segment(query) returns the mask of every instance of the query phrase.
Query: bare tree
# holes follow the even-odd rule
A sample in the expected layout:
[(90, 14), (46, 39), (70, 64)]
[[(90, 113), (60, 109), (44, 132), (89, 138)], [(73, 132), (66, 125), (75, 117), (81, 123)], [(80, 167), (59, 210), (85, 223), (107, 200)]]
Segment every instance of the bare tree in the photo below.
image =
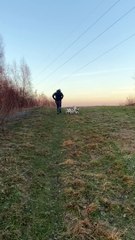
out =
[(10, 65), (9, 69), (10, 67), (10, 75), (12, 80), (14, 84), (17, 88), (21, 87), (20, 82), (20, 77), (19, 68), (15, 60), (12, 65)]
[(30, 69), (28, 65), (25, 61), (24, 59), (21, 60), (20, 69), (20, 78), (22, 86), (22, 94), (24, 98), (29, 92), (29, 95), (32, 91), (31, 78), (31, 74)]

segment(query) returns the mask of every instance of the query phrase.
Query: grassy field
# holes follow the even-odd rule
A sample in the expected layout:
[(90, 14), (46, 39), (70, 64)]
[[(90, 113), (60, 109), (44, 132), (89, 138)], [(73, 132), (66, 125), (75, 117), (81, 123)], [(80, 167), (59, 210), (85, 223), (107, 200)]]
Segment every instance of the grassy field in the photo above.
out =
[(79, 240), (134, 240), (135, 238), (135, 107), (92, 107), (90, 108), (80, 108), (80, 115), (66, 115), (63, 108), (63, 114), (57, 115), (55, 109), (37, 109), (32, 111), (31, 114), (19, 120), (14, 120), (8, 124), (4, 134), (0, 131), (0, 174), (2, 177), (0, 182), (1, 196), (0, 208), (1, 220), (1, 240), (68, 240), (66, 239)]

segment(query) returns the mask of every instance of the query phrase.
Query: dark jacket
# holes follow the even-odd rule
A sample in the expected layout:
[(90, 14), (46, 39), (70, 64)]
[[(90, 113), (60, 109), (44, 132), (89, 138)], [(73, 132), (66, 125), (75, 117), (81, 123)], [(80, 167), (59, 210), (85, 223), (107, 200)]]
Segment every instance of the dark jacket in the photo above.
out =
[(63, 93), (59, 90), (57, 90), (52, 96), (55, 101), (61, 101), (63, 98), (64, 97)]

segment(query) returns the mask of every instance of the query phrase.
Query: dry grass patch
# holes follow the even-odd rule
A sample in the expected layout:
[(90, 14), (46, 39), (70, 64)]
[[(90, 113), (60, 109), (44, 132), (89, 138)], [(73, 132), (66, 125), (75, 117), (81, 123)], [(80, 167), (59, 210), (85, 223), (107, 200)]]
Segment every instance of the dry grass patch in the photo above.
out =
[(86, 171), (88, 172), (82, 172), (81, 174), (84, 176), (93, 178), (102, 180), (103, 178), (103, 180), (106, 179), (106, 175), (103, 173), (96, 173), (90, 172)]
[(122, 240), (121, 236), (124, 235), (115, 228), (112, 228), (112, 230), (108, 230), (108, 224), (107, 226), (106, 222), (102, 222), (98, 221), (99, 222), (94, 222), (87, 218), (82, 219), (74, 218), (70, 223), (66, 235), (74, 238), (80, 240), (93, 240), (97, 239), (112, 240)]
[(121, 202), (117, 200), (116, 202), (116, 200), (112, 200), (109, 198), (105, 197), (101, 197), (100, 200), (101, 205), (105, 206), (106, 207), (111, 210), (111, 209), (116, 208), (123, 205), (122, 204)]
[(63, 148), (64, 146), (64, 149), (68, 149), (70, 151), (68, 155), (69, 155), (69, 158), (79, 158), (83, 153), (82, 148), (83, 148), (82, 144), (81, 144), (75, 140), (66, 140), (68, 141), (64, 141), (62, 145)]
[(121, 130), (121, 128), (115, 133), (111, 133), (111, 134), (113, 138), (114, 139), (115, 139), (118, 144), (120, 148), (122, 153), (125, 154), (126, 154), (130, 155), (134, 153), (135, 147), (134, 142), (135, 144), (135, 130), (133, 129), (126, 129), (122, 128)]
[(86, 184), (86, 182), (81, 179), (76, 178), (76, 180), (75, 178), (72, 182), (72, 186), (76, 189), (77, 188), (84, 187)]
[(102, 189), (103, 191), (107, 191), (112, 187), (112, 183), (109, 181), (105, 181), (102, 185)]
[(135, 187), (135, 177), (134, 176), (124, 175), (123, 178), (123, 182), (129, 186), (129, 187), (134, 185)]
[(75, 145), (75, 142), (74, 141), (69, 139), (70, 140), (65, 140), (62, 145), (64, 147), (69, 147)]
[(89, 166), (90, 165), (92, 167), (98, 167), (102, 166), (102, 161), (101, 163), (100, 158), (98, 159), (97, 158), (90, 160)]
[(75, 198), (73, 197), (77, 198), (75, 197), (80, 198), (85, 191), (85, 188), (83, 187), (78, 188), (80, 189), (75, 189), (72, 187), (65, 187), (64, 190), (65, 195), (69, 197), (71, 197)]
[(77, 164), (77, 161), (76, 161), (72, 159), (68, 159), (63, 162), (58, 164), (61, 165), (68, 165), (71, 166), (69, 165), (73, 166)]
[(87, 217), (98, 210), (99, 208), (99, 206), (95, 203), (93, 202), (87, 205), (84, 205), (83, 207), (84, 211), (83, 209), (81, 213), (83, 217)]

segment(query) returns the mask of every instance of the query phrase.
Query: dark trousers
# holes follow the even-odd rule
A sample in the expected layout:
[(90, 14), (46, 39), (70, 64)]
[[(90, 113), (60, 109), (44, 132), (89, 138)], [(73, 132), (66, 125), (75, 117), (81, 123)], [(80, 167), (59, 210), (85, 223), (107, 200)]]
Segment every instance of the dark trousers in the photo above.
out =
[(55, 101), (57, 108), (57, 113), (61, 113), (61, 100), (57, 101)]

